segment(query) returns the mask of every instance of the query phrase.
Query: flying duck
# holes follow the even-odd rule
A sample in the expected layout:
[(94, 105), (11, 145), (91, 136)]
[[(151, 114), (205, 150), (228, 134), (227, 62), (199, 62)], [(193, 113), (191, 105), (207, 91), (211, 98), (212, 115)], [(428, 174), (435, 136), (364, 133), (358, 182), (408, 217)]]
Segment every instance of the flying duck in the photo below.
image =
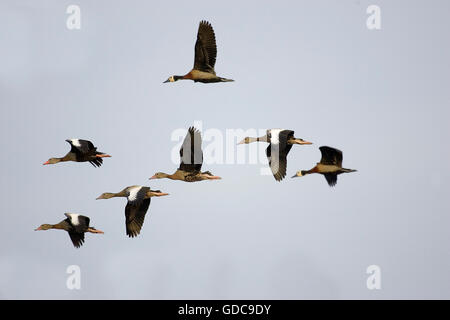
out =
[(130, 186), (117, 193), (103, 193), (96, 199), (109, 199), (115, 197), (126, 197), (128, 201), (125, 210), (125, 216), (126, 234), (130, 237), (135, 237), (139, 235), (144, 222), (145, 216), (148, 210), (151, 201), (151, 197), (159, 197), (168, 195), (168, 193), (164, 193), (159, 190), (151, 190), (148, 186)]
[(43, 230), (56, 229), (63, 230), (67, 231), (73, 244), (76, 248), (80, 248), (85, 241), (84, 234), (87, 232), (99, 234), (103, 234), (104, 232), (89, 226), (90, 218), (79, 214), (69, 213), (65, 213), (66, 219), (54, 225), (50, 224), (43, 224), (34, 231)]
[(332, 187), (336, 185), (338, 175), (343, 173), (354, 172), (358, 170), (342, 168), (343, 155), (341, 151), (337, 149), (330, 147), (326, 146), (322, 146), (318, 149), (320, 149), (322, 156), (320, 162), (315, 167), (310, 170), (304, 171), (306, 170), (299, 171), (291, 178), (300, 177), (308, 174), (317, 173), (323, 174), (329, 186)]
[(293, 144), (297, 144), (304, 145), (313, 143), (294, 137), (294, 131), (283, 129), (268, 129), (265, 136), (255, 138), (253, 137), (247, 137), (237, 144), (248, 144), (254, 142), (268, 142), (269, 144), (266, 150), (266, 155), (268, 159), (271, 170), (276, 181), (282, 181), (286, 175), (287, 161), (287, 156)]
[(201, 172), (201, 170), (203, 159), (203, 155), (201, 147), (202, 143), (201, 133), (194, 127), (190, 127), (181, 147), (180, 152), (181, 164), (174, 174), (167, 174), (162, 172), (158, 172), (148, 179), (157, 179), (166, 178), (174, 180), (179, 180), (187, 182), (195, 182), (205, 180), (212, 180), (221, 179), (221, 177), (212, 175), (210, 171)]
[(218, 77), (215, 72), (214, 67), (216, 60), (217, 51), (215, 35), (214, 31), (210, 23), (206, 21), (201, 21), (199, 25), (195, 47), (194, 68), (188, 73), (186, 75), (180, 76), (175, 75), (168, 78), (164, 83), (187, 79), (192, 80), (195, 82), (209, 83), (218, 82), (230, 82), (235, 80)]
[(61, 162), (69, 161), (82, 162), (89, 162), (95, 167), (101, 166), (103, 162), (103, 158), (112, 156), (97, 151), (97, 148), (93, 145), (91, 141), (79, 139), (68, 139), (64, 140), (71, 145), (71, 149), (64, 157), (60, 158), (51, 158), (42, 165), (55, 164)]

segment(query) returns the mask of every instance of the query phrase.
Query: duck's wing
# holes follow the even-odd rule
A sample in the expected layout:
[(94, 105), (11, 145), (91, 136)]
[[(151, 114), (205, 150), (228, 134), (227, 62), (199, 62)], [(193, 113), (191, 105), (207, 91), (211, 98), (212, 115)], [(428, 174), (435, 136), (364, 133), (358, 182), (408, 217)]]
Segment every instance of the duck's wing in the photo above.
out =
[(270, 168), (276, 181), (280, 181), (286, 176), (287, 160), (287, 153), (283, 152), (280, 148), (280, 144), (270, 144), (266, 149), (266, 155), (268, 159)]
[(329, 186), (332, 187), (336, 185), (337, 183), (337, 177), (338, 177), (336, 173), (325, 173), (324, 176)]
[(203, 159), (203, 155), (201, 147), (202, 143), (201, 133), (195, 127), (190, 127), (180, 150), (180, 158), (181, 160), (179, 170), (187, 172), (198, 172), (201, 170)]
[(217, 51), (215, 35), (214, 31), (210, 23), (206, 21), (201, 21), (199, 25), (195, 47), (194, 69), (215, 74), (214, 69), (216, 59)]
[(84, 231), (79, 232), (74, 225), (73, 218), (74, 220), (74, 214), (66, 213), (65, 214), (67, 218), (59, 223), (63, 228), (63, 229), (67, 231), (74, 246), (74, 247), (78, 248), (81, 247), (84, 242)]
[(79, 248), (82, 246), (85, 240), (85, 233), (83, 232), (70, 231), (68, 232), (71, 240), (74, 246), (74, 247)]
[(151, 189), (148, 187), (143, 187), (137, 186), (135, 187), (129, 188), (129, 194), (127, 198), (128, 200), (125, 210), (126, 226), (126, 234), (130, 237), (134, 237), (140, 234), (141, 229), (143, 225), (146, 213), (149, 207), (151, 198), (145, 198), (147, 193)]
[(322, 156), (320, 163), (322, 164), (329, 165), (335, 165), (339, 167), (342, 167), (343, 154), (340, 150), (326, 146), (322, 146), (318, 149), (320, 149)]
[(77, 232), (84, 232), (89, 227), (90, 219), (89, 217), (83, 215), (71, 213), (65, 213), (64, 215), (68, 218), (64, 221), (66, 221), (71, 225), (69, 226)]
[[(67, 139), (66, 142), (67, 142), (71, 145), (71, 149), (70, 152), (76, 154), (77, 158), (80, 159), (85, 159), (85, 160), (89, 159), (96, 154), (97, 154), (97, 149), (93, 144), (91, 141), (80, 139)], [(101, 158), (93, 158), (95, 159), (87, 160), (95, 167), (99, 167), (103, 164), (103, 159)]]
[(71, 152), (77, 153), (83, 155), (88, 155), (96, 152), (96, 148), (91, 141), (80, 139), (68, 139), (66, 140), (71, 146)]
[[(276, 181), (280, 181), (286, 176), (287, 162), (287, 156), (292, 147), (293, 146), (287, 143), (290, 137), (293, 137), (294, 132), (290, 130), (283, 130), (278, 133), (274, 132), (268, 132), (268, 136), (271, 142), (266, 149), (266, 155), (269, 161), (269, 165)], [(273, 137), (274, 133), (279, 137)]]

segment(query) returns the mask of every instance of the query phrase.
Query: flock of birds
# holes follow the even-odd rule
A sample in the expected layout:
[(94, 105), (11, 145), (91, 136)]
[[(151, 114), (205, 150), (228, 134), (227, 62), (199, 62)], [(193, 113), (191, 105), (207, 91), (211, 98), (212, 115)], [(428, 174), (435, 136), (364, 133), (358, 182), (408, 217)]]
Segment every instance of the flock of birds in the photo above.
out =
[[(202, 20), (199, 25), (195, 47), (194, 68), (184, 76), (171, 76), (164, 83), (187, 79), (202, 83), (229, 82), (234, 80), (218, 77), (215, 72), (214, 68), (217, 52), (215, 36), (211, 23)], [(180, 149), (180, 167), (172, 174), (157, 172), (149, 179), (160, 179), (164, 178), (189, 182), (194, 182), (206, 180), (217, 180), (222, 178), (214, 175), (209, 171), (201, 172), (203, 160), (202, 143), (201, 133), (195, 127), (190, 127)], [(152, 197), (157, 197), (169, 195), (159, 190), (153, 190), (146, 186), (133, 185), (125, 188), (121, 191), (116, 193), (107, 192), (100, 195), (97, 199), (108, 199), (116, 197), (127, 197), (125, 212), (126, 235), (130, 237), (135, 237), (140, 234)], [(286, 177), (287, 156), (293, 145), (309, 145), (313, 143), (294, 137), (294, 131), (282, 129), (269, 129), (263, 137), (247, 137), (237, 144), (247, 144), (255, 142), (264, 142), (269, 143), (266, 153), (272, 173), (276, 181), (281, 181)], [(338, 174), (353, 172), (357, 170), (342, 168), (343, 155), (340, 150), (326, 146), (320, 146), (320, 150), (322, 155), (321, 160), (312, 169), (298, 171), (292, 178), (299, 177), (314, 173), (322, 174), (330, 186), (336, 186)], [(95, 167), (100, 167), (104, 159), (112, 156), (98, 151), (91, 141), (79, 139), (67, 139), (72, 148), (66, 155), (60, 158), (50, 158), (44, 165), (54, 164), (67, 161), (82, 162), (89, 162)], [(35, 230), (42, 230), (57, 229), (67, 231), (74, 246), (78, 249), (84, 242), (85, 232), (103, 234), (103, 231), (90, 227), (90, 218), (79, 214), (65, 213), (66, 219), (56, 224), (43, 224)]]

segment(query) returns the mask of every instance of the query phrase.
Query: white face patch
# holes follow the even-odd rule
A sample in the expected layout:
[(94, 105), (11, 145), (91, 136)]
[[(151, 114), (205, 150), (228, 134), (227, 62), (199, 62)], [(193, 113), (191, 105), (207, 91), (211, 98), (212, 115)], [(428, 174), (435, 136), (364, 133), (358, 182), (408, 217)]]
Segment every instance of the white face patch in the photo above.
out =
[(137, 199), (137, 195), (139, 191), (140, 191), (142, 187), (140, 186), (135, 186), (137, 187), (133, 187), (129, 189), (129, 195), (127, 199), (129, 200), (127, 201), (135, 201)]

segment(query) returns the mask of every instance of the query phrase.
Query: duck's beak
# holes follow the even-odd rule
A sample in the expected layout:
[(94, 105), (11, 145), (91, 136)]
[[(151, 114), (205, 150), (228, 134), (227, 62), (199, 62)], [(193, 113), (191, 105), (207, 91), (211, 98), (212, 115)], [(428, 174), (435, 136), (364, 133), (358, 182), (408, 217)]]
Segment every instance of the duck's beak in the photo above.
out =
[(171, 81), (169, 80), (168, 78), (167, 80), (162, 83), (167, 83)]
[(149, 180), (156, 179), (156, 175), (153, 175), (153, 176), (149, 178)]
[(43, 165), (49, 165), (50, 164), (49, 161), (45, 161), (47, 162), (43, 163)]
[(35, 229), (33, 230), (36, 231), (42, 230), (41, 227), (39, 227)]
[(295, 175), (290, 178), (294, 178), (298, 177), (296, 173)]
[(307, 141), (303, 140), (298, 143), (301, 145), (310, 145), (314, 143)]
[(237, 145), (244, 144), (245, 143), (245, 139), (243, 139), (243, 140), (237, 143)]

